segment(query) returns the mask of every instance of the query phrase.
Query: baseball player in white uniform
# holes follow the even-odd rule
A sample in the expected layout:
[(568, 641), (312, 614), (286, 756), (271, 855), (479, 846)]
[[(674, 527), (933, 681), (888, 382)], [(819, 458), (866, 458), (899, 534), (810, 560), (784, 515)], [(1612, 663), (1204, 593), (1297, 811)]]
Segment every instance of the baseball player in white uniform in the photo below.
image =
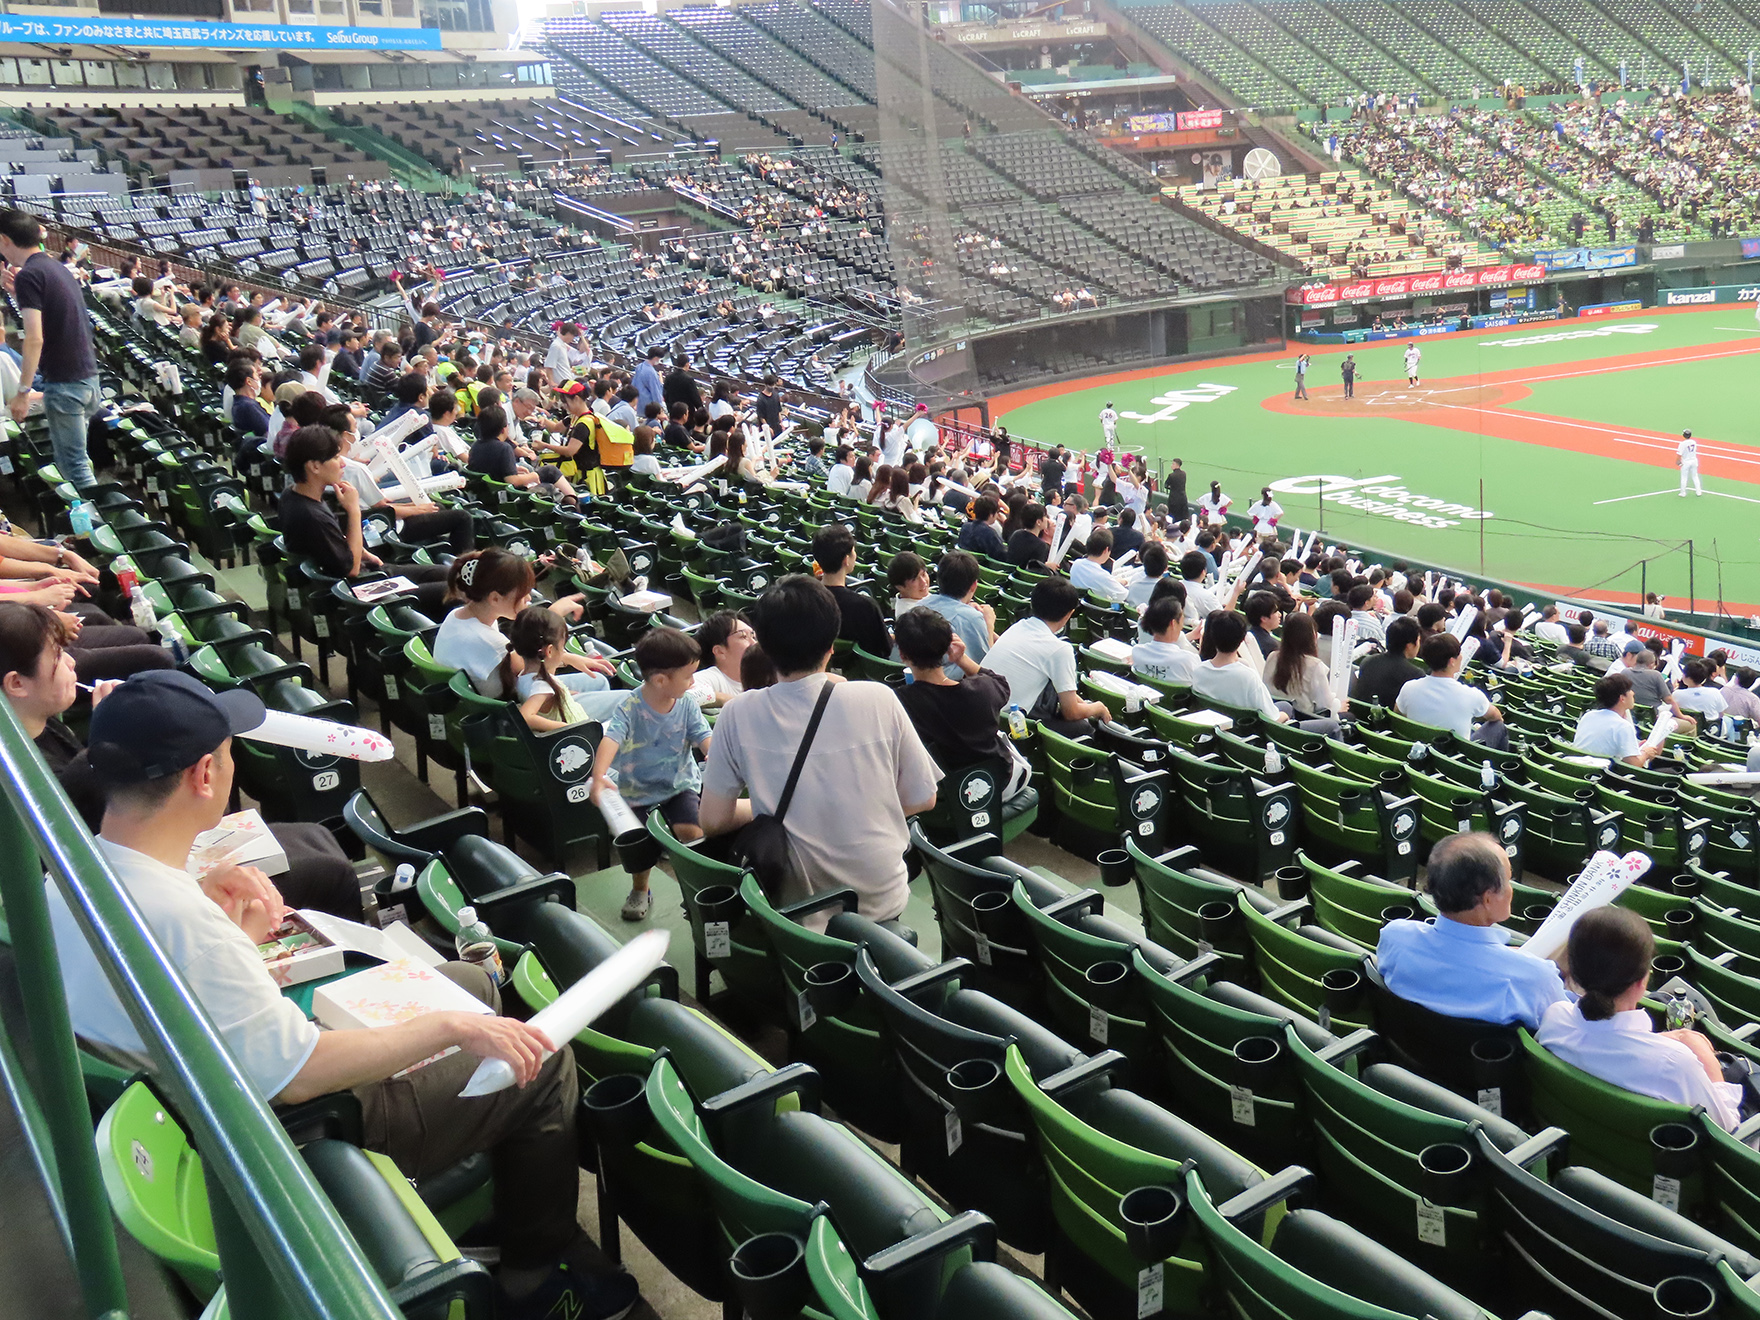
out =
[(1682, 432), (1682, 438), (1677, 447), (1677, 462), (1680, 470), (1679, 495), (1685, 498), (1690, 479), (1695, 495), (1702, 496), (1703, 492), (1700, 480), (1698, 447), (1690, 429)]
[(1098, 417), (1101, 425), (1106, 448), (1110, 450), (1114, 447), (1116, 439), (1116, 428), (1119, 418), (1119, 414), (1115, 409), (1113, 405), (1109, 400), (1099, 412)]
[(1404, 362), (1409, 386), (1417, 386), (1419, 382), (1419, 366), (1421, 359), (1421, 349), (1413, 342), (1407, 346), (1404, 352)]

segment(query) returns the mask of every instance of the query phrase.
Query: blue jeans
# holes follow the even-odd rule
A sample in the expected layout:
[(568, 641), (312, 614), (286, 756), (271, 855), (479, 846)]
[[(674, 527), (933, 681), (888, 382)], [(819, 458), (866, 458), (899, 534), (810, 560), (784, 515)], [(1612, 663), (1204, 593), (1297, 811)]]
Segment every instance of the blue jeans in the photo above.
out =
[(43, 389), (45, 414), (55, 462), (63, 478), (80, 490), (89, 487), (96, 482), (89, 461), (87, 440), (89, 419), (96, 413), (102, 401), (99, 376), (93, 375), (85, 379), (67, 382), (45, 382)]

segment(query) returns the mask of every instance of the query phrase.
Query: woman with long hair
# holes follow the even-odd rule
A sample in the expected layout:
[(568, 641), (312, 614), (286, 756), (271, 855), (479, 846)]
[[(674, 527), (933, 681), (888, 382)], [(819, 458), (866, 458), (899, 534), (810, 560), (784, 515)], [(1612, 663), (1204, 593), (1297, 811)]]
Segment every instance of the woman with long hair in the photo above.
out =
[(871, 487), (867, 499), (868, 504), (891, 508), (892, 475), (894, 470), (890, 465), (881, 464), (875, 471)]
[(866, 502), (873, 484), (872, 460), (866, 454), (856, 458), (853, 467), (853, 474), (848, 493), (849, 498), (857, 502)]
[(1335, 701), (1330, 682), (1329, 668), (1318, 657), (1317, 636), (1313, 621), (1304, 613), (1291, 613), (1284, 619), (1278, 648), (1266, 662), (1263, 677), (1273, 697), (1290, 703), (1300, 718), (1315, 718), (1338, 714), (1348, 703)]
[(923, 520), (913, 495), (909, 470), (901, 466), (893, 468), (890, 481), (890, 495), (889, 506), (907, 521), (913, 523), (919, 523)]

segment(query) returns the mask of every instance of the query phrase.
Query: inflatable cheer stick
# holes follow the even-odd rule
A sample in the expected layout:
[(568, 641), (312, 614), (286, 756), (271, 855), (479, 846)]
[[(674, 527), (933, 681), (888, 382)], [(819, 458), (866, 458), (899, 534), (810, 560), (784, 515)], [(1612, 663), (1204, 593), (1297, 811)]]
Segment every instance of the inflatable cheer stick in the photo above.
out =
[(378, 732), (357, 726), (270, 709), (259, 726), (242, 735), (254, 741), (289, 747), (298, 751), (361, 761), (382, 761), (391, 759), (394, 753), (393, 741)]
[[(642, 983), (664, 960), (671, 932), (657, 929), (641, 933), (531, 1018), (528, 1024), (544, 1033), (553, 1044), (567, 1042)], [(502, 1059), (484, 1059), (473, 1074), (459, 1096), (474, 1097), (495, 1093), (515, 1083), (512, 1067)]]

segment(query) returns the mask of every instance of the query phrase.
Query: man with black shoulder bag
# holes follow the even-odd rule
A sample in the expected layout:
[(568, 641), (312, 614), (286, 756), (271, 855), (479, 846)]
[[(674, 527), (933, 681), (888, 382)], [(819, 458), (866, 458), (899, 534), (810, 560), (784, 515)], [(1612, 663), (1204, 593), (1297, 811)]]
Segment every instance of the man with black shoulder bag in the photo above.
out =
[(773, 901), (789, 903), (841, 886), (858, 891), (860, 914), (881, 922), (899, 918), (908, 900), (907, 817), (933, 808), (940, 773), (894, 694), (884, 684), (842, 681), (826, 672), (842, 622), (837, 600), (811, 576), (792, 575), (771, 586), (750, 612), (759, 645), (778, 670), (779, 682), (728, 701), (719, 717), (704, 776), (699, 822), (710, 837), (740, 831), (730, 846), (739, 861), (751, 866)]

